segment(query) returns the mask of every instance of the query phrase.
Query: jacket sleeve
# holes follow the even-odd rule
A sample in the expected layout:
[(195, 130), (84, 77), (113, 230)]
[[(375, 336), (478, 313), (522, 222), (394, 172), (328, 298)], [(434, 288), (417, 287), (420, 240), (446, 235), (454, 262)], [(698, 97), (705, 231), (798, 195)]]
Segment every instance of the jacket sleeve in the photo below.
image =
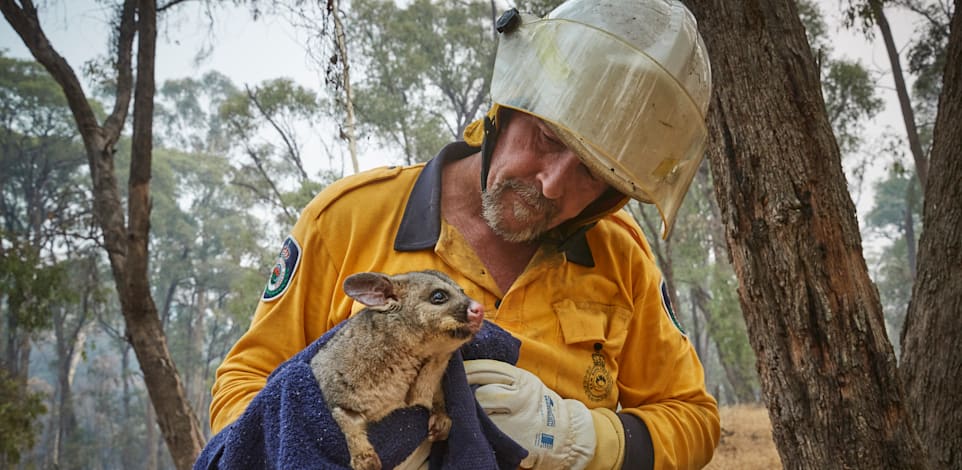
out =
[[(636, 277), (636, 312), (630, 324), (628, 337), (623, 354), (623, 366), (619, 380), (621, 413), (637, 416), (647, 429), (654, 454), (654, 469), (701, 468), (709, 462), (719, 441), (720, 423), (716, 401), (706, 390), (703, 367), (690, 340), (676, 319), (664, 281), (645, 243), (644, 247), (648, 258), (643, 275)], [(644, 445), (644, 439), (638, 439), (635, 445)]]
[[(306, 210), (282, 248), (267, 278), (267, 284), (249, 328), (229, 352), (217, 370), (212, 392), (210, 411), (211, 433), (216, 433), (237, 419), (255, 396), (265, 385), (268, 377), (279, 365), (300, 351), (334, 325), (350, 314), (350, 303), (344, 303), (345, 296), (338, 290), (342, 282), (320, 235), (315, 228), (314, 212)], [(296, 258), (292, 263), (289, 258), (296, 249)]]

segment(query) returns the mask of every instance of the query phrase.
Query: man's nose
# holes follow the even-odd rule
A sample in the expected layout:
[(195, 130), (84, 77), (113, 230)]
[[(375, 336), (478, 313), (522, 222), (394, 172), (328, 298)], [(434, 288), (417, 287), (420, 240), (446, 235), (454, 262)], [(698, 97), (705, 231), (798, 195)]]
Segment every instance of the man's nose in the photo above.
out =
[(546, 159), (545, 163), (537, 177), (541, 185), (542, 194), (549, 199), (556, 200), (564, 196), (565, 192), (576, 186), (575, 178), (579, 178), (581, 162), (573, 151), (567, 150), (555, 159)]

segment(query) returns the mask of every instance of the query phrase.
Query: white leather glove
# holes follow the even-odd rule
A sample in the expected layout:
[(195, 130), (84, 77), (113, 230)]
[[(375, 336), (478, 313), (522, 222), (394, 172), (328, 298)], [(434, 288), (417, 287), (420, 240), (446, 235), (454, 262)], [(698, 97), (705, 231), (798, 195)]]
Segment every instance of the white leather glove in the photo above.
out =
[(464, 362), (468, 383), (472, 385), (480, 385), (475, 392), (475, 398), (498, 428), (527, 450), (530, 454), (521, 463), (521, 468), (550, 469), (584, 469), (593, 458), (596, 445), (595, 431), (591, 413), (583, 403), (572, 399), (562, 399), (557, 393), (545, 386), (539, 378), (533, 374), (504, 362), (491, 360), (470, 360)]

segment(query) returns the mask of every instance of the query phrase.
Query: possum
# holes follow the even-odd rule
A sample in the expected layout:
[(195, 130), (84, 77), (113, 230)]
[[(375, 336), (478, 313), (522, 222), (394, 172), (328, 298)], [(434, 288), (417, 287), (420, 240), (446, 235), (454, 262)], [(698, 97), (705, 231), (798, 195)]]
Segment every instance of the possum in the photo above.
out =
[(381, 462), (367, 436), (367, 425), (380, 420), (397, 409), (419, 405), (430, 410), (428, 437), (431, 441), (446, 439), (452, 423), (445, 410), (441, 379), (453, 352), (472, 339), (482, 326), (484, 311), (482, 305), (468, 297), (460, 287), (445, 274), (435, 271), (417, 271), (392, 276), (370, 272), (354, 274), (345, 279), (343, 287), (346, 294), (366, 307), (346, 322), (312, 358), (311, 368), (333, 417), (344, 433), (349, 449), (352, 469), (381, 469)]

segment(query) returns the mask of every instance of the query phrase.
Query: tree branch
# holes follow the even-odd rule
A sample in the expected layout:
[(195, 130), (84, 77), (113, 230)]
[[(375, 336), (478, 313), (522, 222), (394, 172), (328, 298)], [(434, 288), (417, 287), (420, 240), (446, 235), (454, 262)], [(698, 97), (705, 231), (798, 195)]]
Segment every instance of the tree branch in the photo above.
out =
[(184, 3), (185, 3), (192, 0), (171, 0), (171, 1), (161, 6), (157, 7), (157, 12), (160, 13), (179, 4)]
[(126, 0), (121, 11), (120, 25), (118, 29), (119, 35), (116, 56), (117, 84), (114, 105), (111, 113), (104, 122), (104, 132), (109, 146), (113, 145), (119, 138), (126, 120), (132, 94), (133, 81), (132, 62), (132, 55), (133, 41), (136, 34), (136, 27), (135, 20), (136, 6), (134, 0)]
[(291, 220), (296, 219), (296, 215), (292, 214), (284, 202), (283, 198), (279, 190), (270, 177), (264, 167), (260, 157), (257, 155), (256, 151), (246, 144), (245, 145), (245, 150), (254, 162), (256, 169), (261, 176), (269, 185), (278, 205)]
[(277, 132), (284, 142), (290, 156), (294, 163), (302, 179), (302, 182), (309, 179), (301, 161), (298, 149), (293, 141), (275, 120), (272, 115), (266, 111), (257, 98), (257, 95), (249, 87), (245, 86), (248, 97), (260, 113)]
[(36, 8), (31, 0), (21, 0), (22, 7), (18, 7), (13, 0), (0, 0), (0, 10), (34, 57), (51, 75), (63, 90), (70, 109), (76, 121), (81, 134), (88, 146), (93, 143), (91, 136), (100, 130), (97, 120), (88, 102), (79, 80), (65, 59), (53, 48), (44, 32), (40, 26)]

